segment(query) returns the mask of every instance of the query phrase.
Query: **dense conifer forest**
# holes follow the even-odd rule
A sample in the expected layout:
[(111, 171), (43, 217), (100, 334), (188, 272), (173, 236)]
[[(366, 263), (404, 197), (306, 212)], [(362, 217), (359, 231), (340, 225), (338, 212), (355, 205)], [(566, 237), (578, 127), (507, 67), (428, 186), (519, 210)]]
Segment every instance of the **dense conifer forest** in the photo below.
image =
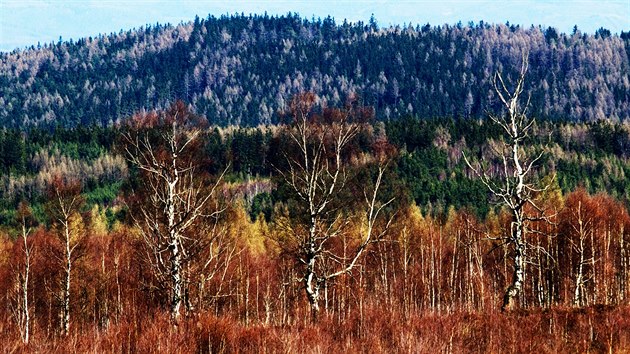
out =
[(0, 54), (0, 125), (10, 127), (98, 125), (110, 125), (142, 109), (164, 108), (177, 98), (189, 102), (197, 113), (207, 116), (214, 124), (252, 126), (278, 122), (277, 112), (285, 109), (292, 96), (303, 91), (313, 91), (332, 106), (342, 105), (349, 95), (359, 95), (364, 105), (374, 107), (380, 121), (411, 115), (426, 118), (446, 117), (483, 118), (487, 109), (497, 108), (490, 81), (493, 73), (499, 70), (510, 76), (515, 75), (523, 52), (527, 52), (530, 65), (527, 81), (532, 97), (532, 114), (536, 117), (584, 122), (607, 118), (617, 120), (629, 119), (630, 105), (630, 33), (613, 34), (602, 28), (594, 34), (584, 34), (576, 27), (572, 33), (560, 33), (553, 28), (523, 28), (512, 25), (468, 24), (452, 26), (401, 26), (380, 28), (374, 20), (368, 23), (339, 23), (330, 18), (306, 20), (296, 15), (277, 16), (213, 16), (177, 25), (154, 25), (71, 42), (61, 41)]
[(375, 22), (352, 24), (294, 16), (266, 16), (204, 18), (175, 26), (157, 25), (98, 37), (43, 45), (0, 55), (0, 349), (7, 352), (299, 352), (508, 352), (512, 353), (623, 352), (630, 348), (630, 131), (629, 36), (601, 29), (594, 35), (537, 28), (484, 24), (380, 28)]

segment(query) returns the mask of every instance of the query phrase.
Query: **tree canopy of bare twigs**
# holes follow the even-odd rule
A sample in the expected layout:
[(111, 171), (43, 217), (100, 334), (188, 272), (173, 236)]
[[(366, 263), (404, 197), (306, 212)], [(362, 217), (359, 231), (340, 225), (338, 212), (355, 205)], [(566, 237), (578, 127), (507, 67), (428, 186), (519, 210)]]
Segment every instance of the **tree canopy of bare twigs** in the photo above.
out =
[(18, 328), (22, 342), (28, 345), (31, 329), (31, 307), (29, 304), (29, 280), (31, 277), (31, 269), (34, 250), (34, 246), (28, 235), (32, 232), (33, 219), (32, 211), (27, 202), (21, 201), (18, 206), (16, 218), (20, 226), (21, 231), (19, 243), (20, 252), (24, 257), (14, 265), (17, 281), (16, 287), (12, 301), (9, 306), (11, 307), (13, 318)]
[[(481, 180), (498, 203), (508, 208), (511, 214), (512, 218), (508, 235), (500, 238), (504, 244), (513, 248), (511, 260), (513, 271), (512, 280), (505, 293), (502, 305), (503, 311), (513, 308), (518, 296), (522, 292), (526, 268), (528, 222), (547, 219), (545, 211), (536, 204), (536, 195), (548, 189), (551, 183), (541, 187), (534, 179), (533, 170), (536, 166), (537, 161), (543, 156), (543, 151), (535, 156), (528, 156), (523, 149), (530, 135), (536, 119), (528, 117), (527, 111), (529, 104), (529, 97), (523, 105), (521, 101), (524, 92), (525, 80), (528, 66), (527, 55), (524, 53), (518, 78), (513, 88), (509, 88), (501, 73), (497, 72), (494, 77), (493, 82), (494, 89), (506, 113), (498, 115), (489, 112), (489, 119), (504, 132), (498, 147), (492, 147), (494, 153), (501, 161), (501, 171), (499, 176), (490, 176), (480, 161), (473, 165), (464, 153), (464, 158), (467, 164)], [(530, 215), (525, 211), (529, 208), (536, 215)]]
[[(377, 227), (378, 219), (383, 215), (383, 210), (393, 199), (383, 202), (378, 199), (385, 168), (385, 159), (379, 159), (378, 171), (373, 185), (362, 189), (362, 193), (365, 224), (359, 240), (348, 242), (346, 226), (349, 222), (349, 216), (342, 211), (341, 205), (350, 201), (343, 200), (343, 192), (348, 188), (349, 152), (350, 146), (362, 128), (361, 122), (370, 111), (349, 105), (343, 109), (331, 109), (325, 108), (321, 114), (315, 112), (316, 96), (310, 92), (295, 96), (292, 101), (288, 112), (291, 122), (283, 128), (293, 146), (286, 153), (286, 169), (278, 171), (288, 188), (293, 194), (300, 213), (288, 227), (290, 236), (288, 240), (282, 240), (282, 245), (294, 258), (299, 266), (301, 279), (314, 320), (320, 310), (321, 289), (328, 282), (341, 275), (349, 273), (357, 264), (359, 259), (369, 245), (383, 238), (392, 219)], [(340, 242), (344, 243), (341, 251), (332, 245)]]
[(63, 278), (60, 283), (62, 289), (61, 293), (58, 297), (61, 311), (60, 318), (61, 333), (65, 336), (69, 334), (71, 311), (71, 285), (73, 265), (78, 256), (77, 249), (81, 244), (81, 240), (84, 235), (76, 226), (74, 222), (75, 218), (80, 217), (80, 213), (81, 209), (86, 202), (81, 194), (82, 188), (81, 183), (75, 179), (68, 179), (61, 176), (55, 176), (48, 188), (48, 197), (47, 212), (54, 226), (58, 229), (57, 233), (62, 245), (62, 250), (59, 254), (55, 253), (54, 255), (63, 266)]
[(212, 276), (216, 270), (216, 260), (223, 251), (224, 232), (219, 228), (219, 219), (224, 209), (220, 202), (219, 189), (225, 171), (217, 176), (209, 176), (207, 172), (207, 158), (203, 155), (205, 120), (192, 114), (183, 102), (177, 101), (166, 111), (145, 113), (134, 116), (122, 134), (119, 146), (132, 166), (137, 170), (138, 182), (133, 188), (127, 201), (130, 209), (130, 216), (140, 232), (145, 245), (146, 259), (156, 280), (155, 287), (162, 292), (169, 305), (172, 319), (176, 322), (180, 315), (182, 303), (190, 310), (189, 282)]

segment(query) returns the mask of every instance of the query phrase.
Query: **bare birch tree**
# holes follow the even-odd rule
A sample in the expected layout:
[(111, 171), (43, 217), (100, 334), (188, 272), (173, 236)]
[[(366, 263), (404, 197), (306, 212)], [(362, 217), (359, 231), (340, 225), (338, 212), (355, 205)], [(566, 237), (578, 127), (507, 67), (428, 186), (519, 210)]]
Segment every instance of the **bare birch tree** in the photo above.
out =
[(300, 221), (296, 227), (291, 227), (290, 251), (301, 266), (301, 279), (311, 310), (313, 319), (317, 319), (322, 287), (335, 278), (351, 271), (368, 246), (382, 238), (392, 220), (387, 221), (386, 226), (377, 231), (376, 224), (378, 217), (392, 200), (380, 203), (378, 196), (384, 172), (384, 165), (379, 165), (375, 183), (371, 190), (364, 189), (365, 209), (365, 224), (361, 238), (352, 250), (337, 253), (331, 245), (335, 240), (343, 237), (348, 220), (339, 208), (341, 194), (346, 186), (348, 164), (344, 157), (351, 142), (360, 131), (360, 124), (352, 121), (354, 113), (351, 108), (344, 110), (331, 110), (318, 117), (312, 113), (316, 97), (311, 92), (294, 97), (290, 109), (292, 124), (286, 128), (286, 132), (296, 152), (293, 156), (286, 152), (287, 171), (278, 171), (295, 196), (301, 212), (305, 214), (298, 217)]
[[(527, 54), (523, 57), (519, 76), (513, 90), (509, 89), (501, 74), (497, 72), (493, 81), (494, 89), (505, 110), (505, 114), (497, 115), (490, 113), (488, 118), (502, 129), (503, 135), (500, 148), (493, 148), (495, 154), (501, 159), (501, 171), (499, 176), (492, 176), (484, 168), (480, 162), (473, 165), (464, 153), (465, 161), (500, 204), (507, 207), (512, 217), (509, 234), (501, 238), (507, 245), (512, 247), (511, 263), (513, 270), (512, 280), (505, 292), (501, 310), (512, 309), (523, 288), (527, 261), (526, 254), (527, 247), (526, 236), (528, 229), (527, 224), (532, 221), (544, 219), (544, 211), (535, 204), (535, 195), (545, 190), (550, 186), (537, 187), (533, 175), (533, 169), (537, 161), (542, 157), (542, 152), (536, 156), (527, 156), (524, 150), (524, 145), (536, 120), (527, 116), (527, 109), (529, 105), (529, 100), (522, 106), (520, 101), (524, 90), (525, 78), (527, 70)], [(533, 217), (525, 213), (529, 205), (538, 215)]]
[(204, 169), (207, 159), (203, 154), (203, 137), (205, 120), (190, 113), (183, 102), (177, 101), (167, 111), (139, 114), (133, 117), (120, 142), (121, 148), (129, 162), (138, 170), (139, 182), (129, 199), (130, 213), (144, 240), (148, 262), (159, 285), (166, 291), (172, 319), (176, 322), (180, 316), (182, 303), (187, 303), (188, 271), (190, 263), (209, 247), (216, 247), (213, 243), (218, 233), (212, 231), (223, 209), (215, 203), (223, 173), (216, 179), (210, 178)]
[(575, 216), (576, 218), (577, 225), (571, 225), (576, 236), (577, 240), (574, 241), (572, 238), (568, 238), (573, 250), (578, 256), (575, 273), (575, 283), (573, 300), (573, 304), (578, 307), (584, 305), (585, 291), (585, 285), (589, 279), (585, 275), (584, 267), (594, 262), (594, 257), (586, 259), (587, 247), (586, 243), (593, 231), (592, 226), (593, 221), (585, 216), (581, 201), (579, 201)]
[(32, 219), (30, 208), (26, 202), (20, 202), (17, 212), (17, 218), (21, 227), (21, 231), (20, 238), (21, 246), (20, 250), (23, 255), (23, 260), (16, 265), (17, 280), (15, 298), (11, 309), (20, 334), (21, 339), (24, 344), (28, 344), (30, 335), (30, 330), (31, 314), (29, 304), (29, 283), (31, 266), (31, 262), (33, 254), (33, 244), (29, 242), (28, 237), (31, 231)]
[(55, 176), (48, 188), (48, 194), (49, 202), (47, 206), (48, 215), (58, 230), (58, 235), (62, 244), (62, 250), (61, 254), (55, 254), (56, 258), (63, 264), (63, 277), (61, 281), (62, 292), (58, 299), (61, 305), (60, 318), (60, 330), (63, 335), (67, 336), (69, 332), (71, 313), (70, 303), (71, 301), (71, 280), (73, 264), (77, 257), (75, 252), (80, 243), (81, 236), (80, 231), (76, 229), (75, 225), (76, 218), (80, 217), (79, 213), (85, 202), (81, 194), (82, 188), (81, 183), (77, 180), (69, 179), (59, 176)]

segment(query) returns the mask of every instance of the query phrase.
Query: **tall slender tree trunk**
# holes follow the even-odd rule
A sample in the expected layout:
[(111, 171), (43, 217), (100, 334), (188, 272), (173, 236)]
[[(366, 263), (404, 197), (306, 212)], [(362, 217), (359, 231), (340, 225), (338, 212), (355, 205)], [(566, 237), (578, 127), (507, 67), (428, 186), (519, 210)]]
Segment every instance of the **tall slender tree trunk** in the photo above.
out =
[(319, 306), (320, 294), (320, 283), (316, 271), (317, 252), (315, 243), (317, 232), (317, 217), (315, 211), (315, 206), (313, 201), (309, 199), (309, 208), (311, 215), (309, 229), (308, 242), (305, 248), (306, 262), (306, 267), (304, 275), (304, 285), (311, 312), (311, 321), (317, 321), (320, 310)]
[[(171, 302), (170, 306), (171, 316), (174, 321), (178, 320), (180, 316), (180, 312), (182, 297), (182, 277), (181, 273), (182, 267), (182, 257), (180, 247), (179, 236), (175, 228), (175, 188), (178, 181), (177, 172), (175, 178), (175, 179), (168, 184), (168, 194), (167, 209), (168, 215), (169, 239), (169, 246), (171, 253), (170, 259), (171, 283)], [(175, 166), (175, 161), (173, 161), (173, 165)]]
[(502, 308), (503, 311), (510, 310), (514, 308), (516, 300), (522, 291), (524, 282), (525, 266), (525, 243), (523, 237), (522, 222), (518, 220), (512, 223), (513, 237), (513, 242), (515, 247), (513, 261), (513, 276), (511, 285), (507, 289), (504, 296)]
[(181, 262), (181, 254), (179, 248), (179, 243), (175, 241), (171, 243), (171, 278), (172, 284), (171, 307), (171, 315), (173, 320), (178, 320), (180, 316), (180, 312), (182, 296)]
[(20, 319), (23, 323), (20, 325), (22, 326), (21, 330), (22, 340), (24, 344), (28, 344), (29, 340), (30, 330), (30, 314), (28, 306), (28, 290), (29, 270), (29, 266), (27, 262), (27, 264), (24, 275), (21, 280), (21, 291), (22, 299)]
[(63, 292), (62, 299), (62, 313), (61, 330), (63, 335), (67, 336), (69, 332), (70, 318), (70, 301), (71, 291), (70, 287), (71, 283), (71, 276), (72, 262), (71, 258), (72, 252), (70, 245), (69, 217), (65, 222), (65, 275)]
[(123, 313), (122, 298), (122, 292), (120, 279), (119, 264), (119, 255), (116, 254), (114, 258), (115, 275), (116, 287), (116, 322), (118, 325), (119, 321), (119, 316)]
[(579, 253), (580, 259), (578, 263), (578, 267), (576, 277), (576, 282), (574, 292), (574, 297), (573, 301), (574, 305), (578, 307), (582, 305), (583, 303), (582, 299), (583, 287), (584, 280), (583, 279), (584, 252), (583, 247), (583, 240), (579, 240), (582, 248)]
[(474, 254), (476, 261), (477, 269), (477, 273), (480, 285), (479, 290), (479, 297), (482, 310), (485, 309), (485, 279), (484, 274), (483, 261), (481, 256), (481, 252), (479, 249), (479, 245), (477, 240), (477, 244), (475, 247), (475, 254)]
[(579, 245), (577, 246), (577, 250), (579, 254), (579, 260), (577, 265), (576, 284), (575, 282), (574, 297), (573, 302), (575, 306), (582, 306), (584, 303), (583, 299), (584, 295), (584, 274), (583, 270), (585, 262), (585, 248), (584, 241), (586, 237), (586, 231), (584, 226), (584, 222), (582, 216), (582, 208), (581, 201), (578, 205), (578, 225)]
[[(455, 304), (457, 300), (461, 306), (462, 299), (461, 286), (461, 282), (458, 282), (460, 286), (460, 292), (455, 295), (456, 291), (455, 281), (457, 276), (456, 267), (458, 255), (458, 245), (460, 233), (458, 229), (455, 234), (455, 238), (453, 240), (453, 254), (452, 258), (450, 275), (449, 284), (451, 290), (450, 307), (451, 311)], [(467, 300), (465, 297), (463, 301)]]
[(19, 316), (21, 328), (20, 329), (23, 343), (28, 345), (30, 333), (30, 315), (28, 299), (28, 287), (30, 272), (31, 251), (28, 246), (27, 239), (28, 232), (26, 228), (26, 223), (23, 217), (22, 222), (22, 235), (24, 247), (25, 265), (24, 274), (20, 276), (21, 296), (21, 307)]
[(306, 274), (304, 281), (305, 289), (311, 312), (312, 320), (316, 321), (318, 318), (320, 308), (319, 307), (319, 299), (320, 295), (319, 290), (319, 284), (315, 274), (315, 267), (316, 257), (309, 257), (307, 265)]
[(598, 283), (599, 281), (597, 276), (596, 257), (595, 241), (594, 237), (595, 231), (593, 229), (589, 231), (590, 235), (590, 239), (591, 245), (590, 246), (591, 255), (590, 262), (592, 271), (591, 280), (592, 284), (593, 292), (592, 304), (597, 304), (599, 297), (599, 290)]

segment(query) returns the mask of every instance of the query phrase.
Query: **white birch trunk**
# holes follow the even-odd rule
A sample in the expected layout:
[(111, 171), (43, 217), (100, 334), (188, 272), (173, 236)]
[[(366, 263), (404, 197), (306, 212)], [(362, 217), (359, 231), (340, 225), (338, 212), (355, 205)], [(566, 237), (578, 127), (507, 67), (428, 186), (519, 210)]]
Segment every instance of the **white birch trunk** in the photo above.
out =
[(173, 164), (175, 177), (174, 180), (169, 182), (167, 187), (168, 189), (167, 209), (168, 217), (169, 243), (169, 248), (171, 252), (170, 261), (171, 293), (170, 311), (172, 319), (175, 321), (179, 320), (182, 297), (182, 276), (181, 272), (182, 268), (182, 263), (180, 245), (180, 238), (175, 227), (175, 203), (176, 193), (175, 189), (178, 182), (178, 177), (176, 163), (176, 158), (173, 158)]
[(70, 231), (69, 227), (70, 219), (68, 214), (64, 223), (65, 249), (65, 268), (64, 266), (65, 277), (63, 283), (62, 306), (61, 330), (63, 335), (67, 336), (69, 332), (70, 320), (70, 295), (71, 297), (70, 288), (71, 283), (72, 255), (72, 249), (70, 245)]
[(19, 277), (21, 278), (21, 306), (19, 318), (21, 335), (22, 341), (24, 344), (28, 344), (30, 335), (30, 313), (28, 299), (28, 286), (30, 274), (31, 250), (28, 246), (27, 240), (28, 232), (26, 228), (26, 224), (24, 219), (22, 219), (22, 235), (25, 259), (25, 266), (23, 276)]
[(575, 306), (581, 306), (584, 304), (583, 299), (583, 292), (584, 282), (583, 267), (585, 263), (585, 255), (584, 257), (585, 249), (584, 241), (586, 237), (584, 227), (584, 223), (582, 217), (582, 213), (581, 202), (579, 202), (578, 207), (578, 231), (579, 243), (576, 248), (579, 256), (577, 267), (573, 302)]
[(511, 285), (507, 289), (505, 293), (502, 308), (502, 310), (508, 310), (514, 308), (516, 299), (522, 291), (524, 281), (525, 261), (525, 244), (523, 238), (521, 227), (518, 222), (513, 222), (512, 227), (514, 231), (514, 235), (513, 242), (515, 247), (513, 261), (513, 276)]

